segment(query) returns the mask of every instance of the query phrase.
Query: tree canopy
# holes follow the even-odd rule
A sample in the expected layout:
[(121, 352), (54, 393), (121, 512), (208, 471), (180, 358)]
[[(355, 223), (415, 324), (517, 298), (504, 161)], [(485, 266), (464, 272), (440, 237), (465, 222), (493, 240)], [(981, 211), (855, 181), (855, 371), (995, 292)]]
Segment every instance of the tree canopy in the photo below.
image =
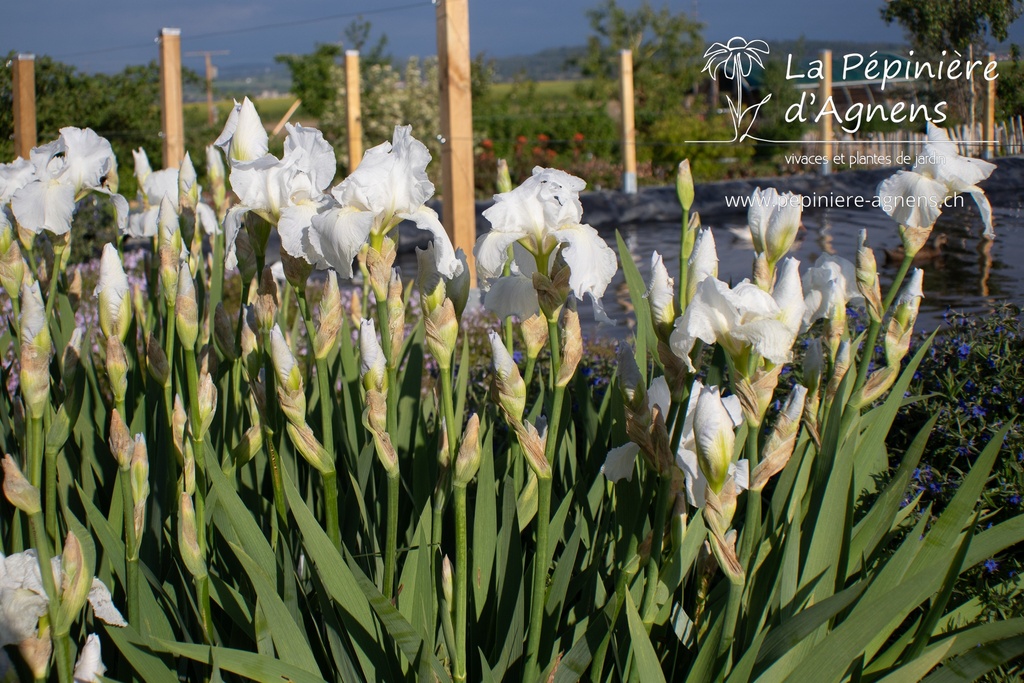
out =
[(1024, 12), (1024, 0), (889, 0), (881, 10), (882, 18), (888, 23), (896, 22), (902, 25), (915, 47), (932, 52), (963, 50), (984, 44), (986, 35), (1000, 42), (1006, 40), (1009, 26)]

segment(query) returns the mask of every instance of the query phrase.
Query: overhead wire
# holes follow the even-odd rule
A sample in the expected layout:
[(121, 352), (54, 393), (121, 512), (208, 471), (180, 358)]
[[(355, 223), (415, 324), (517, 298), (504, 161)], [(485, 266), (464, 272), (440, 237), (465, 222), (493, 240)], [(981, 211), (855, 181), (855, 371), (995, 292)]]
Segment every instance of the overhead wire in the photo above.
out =
[[(344, 12), (313, 18), (271, 23), (233, 29), (228, 29), (197, 34), (185, 34), (181, 36), (182, 42), (188, 42), (205, 39), (269, 30), (273, 30), (320, 23), (328, 21), (401, 11), (422, 7), (427, 4), (422, 1), (387, 7)], [(150, 41), (100, 48), (56, 55), (55, 59), (66, 59), (122, 51), (150, 48), (154, 41)]]

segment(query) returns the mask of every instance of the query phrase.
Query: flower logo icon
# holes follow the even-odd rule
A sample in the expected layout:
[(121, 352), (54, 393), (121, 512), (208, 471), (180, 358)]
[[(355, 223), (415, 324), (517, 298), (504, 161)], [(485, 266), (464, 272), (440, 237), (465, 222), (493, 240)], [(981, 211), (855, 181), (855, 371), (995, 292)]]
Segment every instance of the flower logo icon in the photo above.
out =
[(767, 56), (770, 51), (768, 44), (762, 40), (747, 41), (741, 37), (737, 36), (732, 38), (725, 44), (718, 42), (713, 43), (703, 55), (707, 60), (703, 70), (709, 73), (713, 79), (717, 79), (717, 73), (721, 69), (724, 77), (731, 80), (738, 77), (745, 77), (750, 75), (754, 63), (763, 68), (762, 55)]
[[(764, 40), (748, 40), (736, 35), (726, 43), (715, 42), (704, 52), (704, 57), (707, 61), (702, 71), (708, 72), (712, 79), (717, 80), (719, 70), (727, 80), (734, 80), (736, 84), (736, 97), (735, 102), (727, 95), (727, 99), (734, 126), (734, 137), (731, 142), (740, 141), (750, 137), (749, 132), (760, 107), (771, 98), (770, 94), (756, 104), (744, 109), (742, 103), (743, 81), (751, 72), (755, 63), (763, 69), (762, 56), (767, 56), (771, 50)], [(749, 113), (749, 121), (741, 134), (741, 125)]]

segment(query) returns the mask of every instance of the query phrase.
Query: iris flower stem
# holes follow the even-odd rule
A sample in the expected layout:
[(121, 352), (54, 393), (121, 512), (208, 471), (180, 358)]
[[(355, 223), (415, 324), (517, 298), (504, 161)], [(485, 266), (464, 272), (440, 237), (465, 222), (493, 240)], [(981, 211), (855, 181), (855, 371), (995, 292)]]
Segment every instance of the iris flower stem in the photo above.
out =
[(394, 591), (394, 583), (397, 548), (398, 518), (400, 485), (400, 474), (396, 471), (394, 475), (388, 474), (388, 506), (386, 540), (384, 563), (383, 595), (389, 600), (393, 599)]
[(443, 415), (445, 421), (448, 446), (447, 456), (449, 465), (453, 464), (457, 450), (457, 440), (461, 425), (456, 424), (456, 419), (454, 411), (454, 395), (452, 373), (451, 368), (440, 368), (441, 386), (441, 399)]
[(56, 666), (60, 683), (73, 683), (71, 654), (68, 627), (61, 624), (61, 609), (51, 564), (51, 552), (45, 531), (45, 525), (40, 512), (31, 515), (29, 521), (30, 528), (39, 563), (43, 587), (49, 600), (48, 612), (52, 633)]
[(212, 274), (210, 290), (210, 308), (214, 310), (223, 297), (225, 236), (222, 230), (213, 236), (213, 249)]
[(134, 506), (132, 498), (130, 475), (130, 469), (124, 468), (120, 470), (120, 486), (122, 495), (126, 545), (125, 550), (126, 572), (126, 598), (129, 622), (135, 624), (138, 629), (141, 625), (141, 614), (139, 608), (139, 555), (134, 523)]
[(387, 363), (388, 388), (386, 400), (387, 408), (387, 425), (389, 434), (395, 434), (397, 429), (397, 405), (400, 388), (397, 381), (397, 366), (400, 360), (392, 357), (392, 343), (389, 323), (390, 319), (386, 300), (377, 301), (378, 326), (381, 337), (381, 344)]
[(326, 523), (328, 536), (335, 548), (339, 550), (341, 546), (340, 539), (340, 532), (338, 508), (338, 504), (339, 492), (336, 471), (332, 471), (323, 474), (324, 490), (325, 521)]
[(467, 491), (465, 484), (454, 488), (454, 501), (456, 524), (456, 558), (454, 594), (455, 604), (455, 626), (456, 650), (454, 680), (460, 682), (466, 681), (467, 671), (467, 605), (468, 559)]
[[(735, 632), (742, 600), (744, 585), (730, 581), (726, 610), (724, 627), (719, 647), (719, 656), (728, 655), (735, 638)], [(726, 657), (726, 671), (731, 670), (731, 658)]]
[[(756, 550), (756, 540), (760, 532), (761, 502), (760, 491), (748, 491), (746, 517), (741, 542), (740, 563), (748, 573), (753, 565), (751, 557)], [(726, 654), (734, 643), (745, 583), (730, 582), (723, 634), (719, 650), (720, 654)], [(746, 453), (751, 474), (756, 466), (758, 457), (758, 433), (759, 425), (748, 426)], [(731, 669), (731, 660), (727, 659), (726, 670)], [(750, 581), (749, 573), (746, 582)]]
[(197, 522), (197, 540), (204, 559), (207, 551), (205, 520), (205, 504), (206, 486), (204, 442), (200, 433), (201, 425), (198, 390), (198, 376), (196, 360), (194, 350), (186, 348), (184, 352), (188, 385), (190, 406), (189, 426), (195, 463), (196, 493), (195, 507)]
[(51, 274), (45, 306), (45, 312), (46, 320), (50, 322), (56, 300), (56, 296), (60, 277), (64, 269), (66, 262), (65, 254), (69, 254), (70, 245), (70, 238), (67, 244), (61, 251), (55, 251), (53, 270)]
[[(317, 378), (318, 402), (321, 415), (321, 430), (324, 448), (332, 459), (336, 458), (334, 444), (332, 406), (332, 398), (330, 392), (328, 371), (326, 359), (319, 358), (315, 360)], [(335, 548), (340, 548), (340, 528), (338, 514), (338, 493), (337, 476), (336, 471), (329, 474), (323, 474), (325, 496), (324, 500), (325, 514), (325, 525), (328, 536)], [(311, 311), (305, 293), (302, 288), (295, 286), (295, 294), (306, 331), (310, 353), (315, 353), (316, 332), (313, 325)]]
[(44, 447), (41, 417), (30, 417), (26, 434), (26, 449), (28, 453), (29, 471), (29, 480), (33, 487), (42, 488)]
[(15, 330), (17, 340), (20, 344), (22, 337), (20, 320), (21, 316), (20, 303), (20, 299), (17, 295), (10, 299), (12, 304), (13, 318), (11, 321)]
[(536, 357), (527, 357), (527, 358), (524, 376), (524, 382), (527, 387), (531, 386), (532, 381), (536, 365)]
[(173, 382), (174, 349), (176, 338), (176, 324), (175, 303), (172, 301), (167, 303), (167, 324), (164, 350), (170, 369), (170, 375)]
[[(315, 360), (318, 381), (319, 403), (321, 415), (321, 428), (324, 448), (334, 458), (334, 442), (332, 412), (332, 398), (330, 392), (329, 377), (326, 359), (319, 358)], [(306, 331), (309, 348), (311, 352), (315, 352), (316, 331), (313, 324), (311, 312), (305, 293), (296, 287), (296, 296)]]
[[(741, 562), (748, 563), (756, 549), (757, 541), (760, 535), (761, 513), (761, 491), (748, 490)], [(748, 461), (750, 475), (751, 479), (759, 460), (758, 443), (758, 432), (761, 425), (748, 425), (746, 448), (746, 457)]]
[[(197, 539), (201, 555), (205, 561), (207, 554), (207, 534), (205, 516), (205, 504), (206, 486), (204, 442), (199, 433), (201, 426), (198, 391), (198, 374), (194, 349), (185, 348), (185, 357), (190, 405), (190, 427), (195, 468), (196, 484), (195, 509), (197, 532)], [(210, 598), (209, 575), (203, 575), (195, 578), (197, 597), (205, 640), (210, 644), (214, 643), (212, 612)]]
[(655, 599), (658, 585), (662, 550), (667, 513), (667, 509), (672, 503), (672, 481), (671, 476), (660, 476), (653, 472), (649, 475), (661, 479), (655, 501), (651, 546), (646, 568), (646, 577), (640, 612), (646, 629), (650, 632), (655, 614)]
[(441, 384), (441, 408), (445, 426), (445, 434), (448, 446), (447, 451), (439, 451), (438, 457), (439, 463), (439, 480), (435, 493), (431, 530), (431, 543), (434, 550), (431, 554), (431, 568), (434, 570), (442, 538), (442, 528), (445, 503), (450, 480), (450, 474), (456, 453), (458, 429), (454, 413), (454, 399), (453, 382), (450, 368), (439, 368)]
[[(540, 674), (539, 649), (544, 620), (544, 610), (546, 599), (546, 588), (549, 560), (547, 556), (552, 490), (552, 478), (541, 476), (538, 480), (538, 499), (536, 545), (534, 559), (533, 587), (531, 597), (531, 607), (528, 636), (526, 667), (523, 681), (536, 681)], [(553, 435), (549, 431), (549, 439)]]
[[(534, 565), (533, 588), (528, 638), (525, 680), (535, 680), (540, 673), (539, 650), (546, 598), (546, 587), (549, 567), (548, 546), (552, 489), (552, 478), (548, 477), (538, 477), (537, 532)], [(565, 390), (565, 386), (558, 386), (557, 379), (561, 365), (559, 335), (557, 319), (548, 319), (548, 325), (551, 362), (549, 384), (553, 389), (553, 400), (545, 444), (545, 454), (548, 464), (552, 469), (557, 452), (560, 430), (560, 421)]]
[[(852, 394), (856, 394), (865, 384), (868, 372), (868, 368), (873, 358), (875, 345), (881, 329), (881, 322), (872, 321), (869, 328), (864, 348)], [(910, 269), (913, 261), (913, 255), (906, 254), (882, 304), (883, 317), (890, 307), (896, 296), (902, 283)]]
[[(42, 443), (45, 474), (46, 516), (45, 514), (46, 531), (51, 541), (59, 552), (60, 546), (58, 534), (57, 503), (57, 458), (58, 454), (56, 451), (48, 452), (45, 448), (45, 443)], [(45, 442), (44, 432), (41, 427), (36, 436), (41, 442)]]
[(264, 355), (263, 353), (266, 403), (265, 415), (262, 420), (263, 438), (270, 463), (275, 506), (280, 527), (287, 527), (287, 508), (284, 495), (281, 457), (274, 444), (274, 439), (276, 424), (273, 398), (276, 394), (275, 381), (276, 376), (270, 353), (271, 344), (270, 339), (270, 330), (263, 334)]
[(680, 253), (679, 274), (679, 297), (680, 315), (685, 313), (687, 302), (685, 297), (688, 266), (687, 243), (687, 233), (689, 229), (689, 211), (684, 208), (683, 212), (681, 230)]
[[(557, 319), (548, 319), (549, 344), (551, 359), (551, 371), (549, 379), (549, 386), (554, 389), (561, 364), (559, 337)], [(551, 415), (552, 420), (557, 419), (557, 415)]]

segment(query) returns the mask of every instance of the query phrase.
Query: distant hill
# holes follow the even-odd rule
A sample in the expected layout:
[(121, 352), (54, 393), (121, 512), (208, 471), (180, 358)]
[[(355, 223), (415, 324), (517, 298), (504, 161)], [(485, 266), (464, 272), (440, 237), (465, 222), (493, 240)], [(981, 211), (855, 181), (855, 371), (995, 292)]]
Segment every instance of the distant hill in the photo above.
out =
[(518, 78), (539, 81), (562, 80), (574, 80), (582, 77), (580, 69), (572, 64), (573, 60), (582, 57), (587, 50), (584, 46), (549, 48), (533, 54), (492, 58), (495, 71), (495, 80), (501, 82), (514, 80)]
[(812, 58), (823, 50), (827, 49), (832, 50), (833, 54), (858, 53), (866, 55), (876, 50), (880, 53), (905, 54), (909, 48), (906, 43), (805, 40), (768, 40), (771, 50), (769, 58), (784, 59), (787, 54), (793, 54), (795, 59), (801, 59)]
[[(485, 56), (494, 68), (494, 81), (507, 82), (519, 79), (543, 81), (576, 80), (582, 78), (581, 70), (572, 63), (586, 54), (586, 46), (571, 46), (546, 49), (532, 54), (497, 57)], [(223, 97), (240, 97), (244, 95), (283, 95), (290, 90), (290, 75), (286, 66), (277, 63), (232, 65), (220, 68), (215, 84), (217, 95)], [(796, 59), (811, 58), (823, 49), (830, 49), (835, 53), (859, 52), (866, 55), (875, 50), (884, 53), (905, 54), (908, 48), (904, 43), (802, 40), (770, 40), (771, 58), (783, 60), (791, 52)], [(192, 100), (205, 99), (205, 83), (186, 87), (186, 98)]]

